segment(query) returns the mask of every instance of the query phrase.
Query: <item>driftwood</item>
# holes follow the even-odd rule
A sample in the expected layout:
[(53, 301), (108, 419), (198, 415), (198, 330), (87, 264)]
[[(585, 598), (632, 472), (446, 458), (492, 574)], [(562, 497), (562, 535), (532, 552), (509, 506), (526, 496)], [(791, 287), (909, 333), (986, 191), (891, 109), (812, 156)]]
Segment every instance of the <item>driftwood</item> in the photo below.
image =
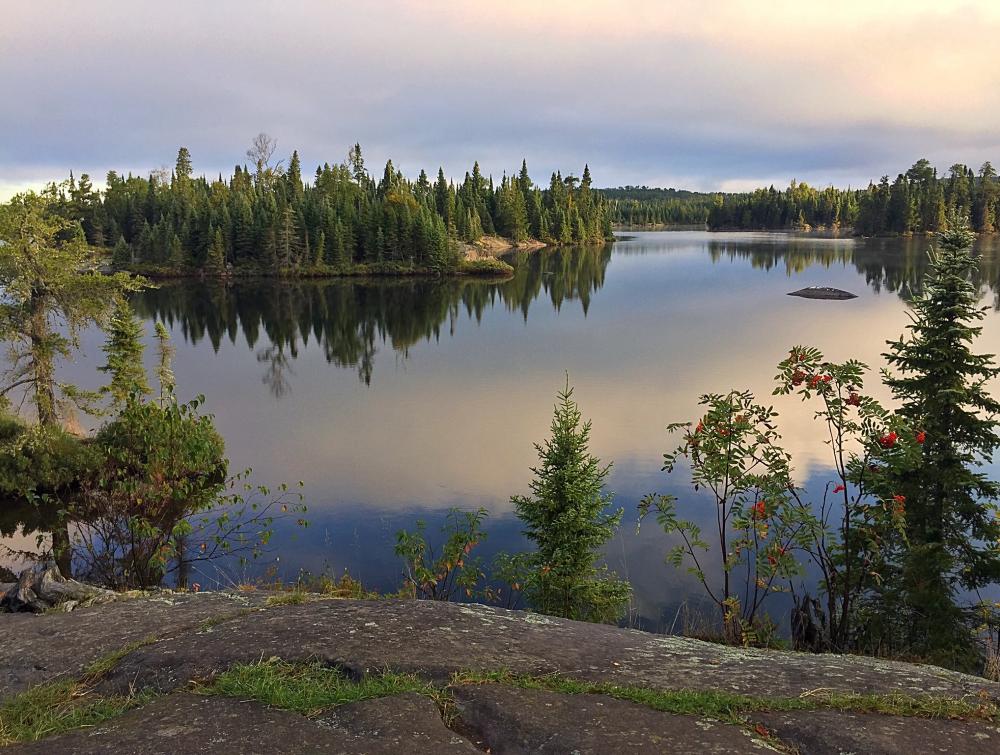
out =
[(800, 600), (798, 596), (793, 595), (793, 607), (790, 618), (792, 646), (794, 650), (811, 652), (815, 653), (828, 652), (831, 647), (826, 617), (819, 601), (806, 593)]
[(837, 288), (812, 286), (788, 293), (788, 295), (797, 297), (813, 299), (836, 300), (844, 300), (856, 298), (858, 297), (854, 294)]
[(117, 593), (64, 578), (57, 567), (51, 563), (41, 562), (24, 570), (16, 583), (0, 594), (0, 609), (16, 612), (22, 611), (41, 612), (53, 609), (68, 611), (80, 606), (108, 602), (116, 599)]

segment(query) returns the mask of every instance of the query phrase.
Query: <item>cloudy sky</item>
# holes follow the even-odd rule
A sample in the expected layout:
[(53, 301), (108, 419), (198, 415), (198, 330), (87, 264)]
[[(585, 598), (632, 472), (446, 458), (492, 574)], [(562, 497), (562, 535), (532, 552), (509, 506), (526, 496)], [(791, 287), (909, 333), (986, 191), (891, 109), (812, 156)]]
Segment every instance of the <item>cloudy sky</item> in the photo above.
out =
[(556, 168), (576, 173), (589, 161), (597, 185), (644, 184), (703, 189), (736, 189), (797, 178), (820, 184), (857, 185), (885, 173), (896, 174), (924, 155), (943, 169), (954, 162), (1000, 161), (1000, 3), (996, 0), (809, 0), (329, 0), (266, 2), (254, 0), (31, 1), (4, 4), (0, 33), (0, 196), (75, 171), (101, 176), (109, 169), (142, 173), (173, 162), (178, 145), (190, 147), (197, 172), (228, 174), (256, 133), (263, 130), (277, 138), (281, 154), (298, 148), (305, 166), (342, 160), (350, 144), (360, 141), (375, 171), (390, 157), (409, 174), (443, 165), (447, 174), (460, 177), (475, 158), (497, 177), (526, 159), (537, 181)]

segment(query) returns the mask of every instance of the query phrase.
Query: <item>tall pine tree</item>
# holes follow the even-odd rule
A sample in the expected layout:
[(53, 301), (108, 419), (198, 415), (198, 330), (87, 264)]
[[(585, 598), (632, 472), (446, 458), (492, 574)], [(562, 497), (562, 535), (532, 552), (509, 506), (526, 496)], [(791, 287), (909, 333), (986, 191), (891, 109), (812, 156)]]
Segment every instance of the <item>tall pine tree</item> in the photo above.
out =
[(950, 666), (972, 666), (975, 661), (973, 638), (958, 594), (1000, 580), (1000, 524), (994, 504), (1000, 496), (1000, 487), (981, 470), (1000, 446), (1000, 404), (987, 393), (985, 383), (1000, 374), (992, 355), (974, 353), (972, 346), (981, 331), (982, 308), (978, 307), (978, 293), (970, 280), (977, 263), (971, 251), (974, 236), (961, 218), (949, 218), (950, 230), (940, 236), (940, 248), (933, 251), (922, 295), (913, 302), (913, 313), (908, 335), (889, 343), (888, 364), (896, 371), (885, 380), (900, 404), (900, 412), (919, 433), (921, 456), (895, 473), (894, 486), (905, 499), (907, 547), (900, 549), (898, 580), (893, 587), (908, 650)]

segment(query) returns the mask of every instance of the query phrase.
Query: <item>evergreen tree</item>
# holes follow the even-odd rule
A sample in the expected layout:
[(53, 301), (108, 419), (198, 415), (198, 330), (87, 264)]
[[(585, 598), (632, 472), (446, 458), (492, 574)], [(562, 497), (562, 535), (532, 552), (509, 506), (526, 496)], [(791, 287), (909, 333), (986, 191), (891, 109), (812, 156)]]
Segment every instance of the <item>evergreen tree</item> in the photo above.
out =
[(1000, 404), (986, 392), (985, 383), (1000, 374), (992, 355), (975, 354), (971, 346), (982, 330), (976, 323), (985, 316), (970, 278), (977, 264), (970, 249), (974, 238), (961, 218), (949, 218), (949, 231), (941, 235), (940, 248), (933, 251), (922, 295), (913, 302), (914, 314), (908, 337), (890, 342), (886, 359), (896, 372), (885, 380), (900, 403), (900, 414), (919, 430), (922, 454), (891, 481), (905, 500), (907, 546), (900, 549), (899, 577), (892, 598), (901, 608), (906, 641), (911, 651), (949, 666), (971, 666), (974, 662), (973, 638), (961, 606), (956, 603), (958, 590), (973, 590), (1000, 579), (1000, 554), (996, 550), (1000, 529), (994, 504), (1000, 496), (1000, 487), (983, 473), (981, 465), (989, 462), (1000, 445)]
[(148, 395), (150, 391), (143, 363), (144, 346), (142, 342), (143, 330), (141, 325), (135, 317), (127, 300), (123, 297), (118, 297), (105, 329), (107, 337), (102, 349), (106, 356), (106, 363), (98, 369), (112, 376), (110, 382), (101, 392), (110, 395), (113, 407), (121, 407), (134, 395)]
[(320, 268), (325, 263), (326, 257), (326, 248), (327, 244), (326, 239), (325, 232), (321, 230), (316, 240), (315, 247), (312, 251), (311, 260), (314, 268)]
[(613, 536), (621, 520), (623, 510), (607, 511), (613, 497), (603, 490), (611, 465), (601, 466), (601, 461), (589, 453), (591, 422), (583, 423), (567, 379), (566, 387), (558, 393), (549, 439), (536, 447), (541, 464), (531, 469), (535, 476), (531, 483), (532, 497), (515, 496), (511, 499), (525, 527), (524, 534), (537, 546), (529, 559), (533, 574), (528, 593), (535, 607), (542, 612), (569, 618), (606, 622), (616, 621), (622, 614), (630, 593), (629, 586), (597, 566), (600, 550)]
[(354, 180), (359, 187), (363, 187), (367, 180), (367, 173), (360, 144), (356, 143), (350, 150), (348, 156), (348, 163)]
[(193, 169), (190, 153), (186, 147), (179, 147), (175, 165), (174, 176), (175, 180), (180, 183), (184, 183), (190, 180)]
[(175, 269), (180, 269), (184, 267), (186, 261), (182, 243), (179, 236), (175, 233), (171, 237), (169, 244), (168, 255), (168, 263)]
[(996, 219), (996, 200), (999, 192), (997, 185), (997, 174), (991, 163), (987, 160), (980, 169), (979, 178), (976, 189), (973, 211), (973, 225), (977, 231), (988, 233), (993, 231)]
[(297, 217), (292, 207), (288, 205), (283, 212), (276, 236), (277, 247), (276, 251), (278, 262), (283, 269), (289, 269), (298, 262), (301, 251), (301, 245), (300, 230)]
[(0, 283), (4, 296), (0, 309), (0, 338), (10, 343), (10, 369), (5, 376), (2, 395), (15, 387), (23, 386), (29, 401), (34, 403), (38, 423), (44, 427), (58, 428), (65, 415), (63, 398), (87, 408), (88, 393), (56, 380), (56, 360), (70, 358), (78, 347), (80, 333), (89, 326), (103, 322), (116, 295), (141, 288), (141, 283), (122, 272), (107, 276), (94, 271), (95, 253), (87, 244), (78, 223), (64, 220), (58, 213), (56, 190), (53, 186), (41, 195), (30, 192), (17, 195), (8, 203), (0, 206)]
[(289, 200), (294, 203), (301, 201), (303, 194), (303, 186), (301, 174), (301, 165), (299, 156), (296, 149), (292, 154), (285, 177)]
[(112, 267), (117, 270), (125, 270), (132, 262), (132, 255), (130, 247), (125, 241), (124, 237), (119, 236), (112, 253)]
[(214, 234), (212, 242), (205, 263), (205, 271), (214, 275), (220, 275), (226, 272), (226, 248), (224, 239), (221, 230), (217, 229)]

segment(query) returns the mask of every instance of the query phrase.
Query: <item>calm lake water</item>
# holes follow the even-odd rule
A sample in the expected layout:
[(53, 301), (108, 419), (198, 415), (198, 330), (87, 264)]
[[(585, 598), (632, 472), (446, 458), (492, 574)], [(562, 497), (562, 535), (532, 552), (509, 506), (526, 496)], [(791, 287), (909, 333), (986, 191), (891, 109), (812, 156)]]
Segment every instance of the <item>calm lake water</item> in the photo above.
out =
[[(167, 284), (135, 299), (141, 317), (162, 320), (174, 336), (179, 396), (203, 395), (225, 438), (233, 470), (251, 466), (259, 483), (304, 482), (311, 526), (296, 537), (282, 529), (268, 562), (289, 578), (299, 570), (349, 572), (370, 587), (388, 590), (400, 585), (400, 565), (393, 553), (395, 532), (424, 518), (433, 533), (450, 507), (489, 509), (489, 534), (483, 555), (523, 545), (508, 497), (527, 492), (537, 443), (547, 435), (554, 397), (568, 373), (585, 416), (593, 420), (592, 451), (614, 465), (609, 485), (625, 513), (623, 530), (606, 555), (611, 566), (635, 585), (635, 612), (650, 629), (670, 627), (679, 605), (699, 594), (693, 579), (662, 562), (669, 544), (651, 521), (636, 533), (636, 503), (647, 491), (674, 492), (692, 505), (692, 518), (709, 520), (713, 509), (676, 478), (660, 473), (663, 452), (672, 445), (664, 426), (695, 417), (698, 394), (747, 387), (768, 401), (777, 362), (796, 344), (816, 345), (835, 361), (855, 357), (878, 368), (886, 339), (899, 336), (907, 322), (907, 297), (918, 288), (926, 265), (926, 240), (823, 239), (785, 234), (670, 232), (636, 234), (605, 248), (546, 251), (516, 259), (517, 275), (509, 282), (435, 281)], [(820, 487), (830, 478), (824, 444), (810, 411), (794, 400), (776, 400), (786, 444), (793, 453), (800, 483)], [(1000, 244), (993, 238), (981, 241), (983, 306), (990, 306), (979, 348), (1000, 351)], [(95, 386), (101, 336), (93, 332), (85, 340), (85, 355), (67, 371), (77, 381)], [(810, 285), (837, 286), (858, 295), (851, 301), (814, 301), (785, 295)], [(202, 584), (240, 578), (231, 567), (219, 566), (201, 574)]]

